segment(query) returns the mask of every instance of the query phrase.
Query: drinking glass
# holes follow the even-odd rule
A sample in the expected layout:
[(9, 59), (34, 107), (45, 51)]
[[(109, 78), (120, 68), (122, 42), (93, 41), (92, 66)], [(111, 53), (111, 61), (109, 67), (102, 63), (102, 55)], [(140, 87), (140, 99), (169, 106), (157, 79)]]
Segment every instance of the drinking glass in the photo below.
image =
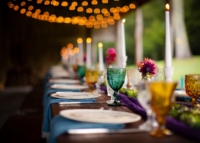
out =
[(108, 83), (107, 76), (107, 72), (105, 73), (105, 77), (106, 85), (107, 95), (110, 96), (110, 100), (105, 101), (108, 103), (106, 104), (112, 104), (114, 101), (114, 96), (113, 98), (114, 91), (113, 90)]
[(98, 79), (96, 85), (96, 92), (98, 93), (102, 93), (104, 92), (100, 89), (100, 85), (104, 82), (104, 75), (103, 71), (98, 71)]
[(144, 123), (139, 126), (139, 130), (140, 129), (149, 131), (154, 130), (152, 129), (156, 127), (152, 124), (155, 122), (151, 107), (150, 105), (151, 95), (147, 88), (147, 81), (142, 81), (144, 80), (140, 81), (141, 82), (137, 83), (138, 96), (137, 98), (142, 107), (146, 110), (147, 114), (147, 119)]
[(85, 75), (86, 70), (86, 66), (84, 65), (78, 65), (77, 68), (77, 74), (81, 81), (82, 84), (84, 82), (83, 79)]
[(124, 68), (107, 68), (107, 77), (108, 83), (113, 90), (114, 90), (114, 95), (113, 93), (114, 98), (114, 102), (109, 104), (108, 102), (108, 105), (119, 106), (121, 105), (120, 101), (118, 99), (118, 93), (119, 89), (123, 86), (125, 78), (126, 73), (126, 69)]
[(155, 112), (157, 121), (158, 122), (158, 126), (155, 130), (150, 132), (150, 135), (157, 137), (162, 137), (165, 135), (169, 135), (170, 133), (170, 131), (165, 128), (166, 121), (166, 117), (171, 109), (172, 105), (172, 96), (174, 91), (176, 87), (178, 82), (173, 82), (175, 81), (170, 82), (164, 81), (153, 81), (147, 83), (148, 90), (149, 90), (151, 94), (151, 98), (150, 103), (152, 110)]
[(185, 75), (185, 88), (187, 95), (191, 97), (192, 99), (192, 105), (195, 106), (200, 106), (200, 104), (199, 104), (197, 99), (200, 97), (200, 74), (189, 74)]
[(77, 66), (78, 65), (74, 64), (72, 66), (74, 73), (75, 78), (77, 78), (78, 77), (77, 72)]
[(93, 92), (95, 88), (94, 86), (96, 82), (97, 84), (98, 76), (98, 70), (88, 69), (86, 71), (86, 82), (89, 86), (90, 90), (89, 88), (89, 92)]

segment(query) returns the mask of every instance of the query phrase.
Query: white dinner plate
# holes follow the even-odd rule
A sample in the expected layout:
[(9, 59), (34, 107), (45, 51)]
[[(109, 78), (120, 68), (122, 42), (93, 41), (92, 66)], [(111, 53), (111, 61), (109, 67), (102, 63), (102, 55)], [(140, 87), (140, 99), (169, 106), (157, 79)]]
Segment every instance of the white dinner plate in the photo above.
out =
[(65, 73), (61, 74), (52, 74), (52, 77), (55, 78), (65, 77), (69, 77), (69, 74)]
[(50, 95), (53, 97), (58, 98), (73, 99), (83, 99), (96, 98), (102, 95), (97, 93), (83, 92), (57, 92)]
[(58, 89), (64, 89), (75, 90), (79, 90), (88, 89), (88, 86), (80, 85), (73, 85), (59, 84), (55, 84), (51, 85), (51, 88)]
[(80, 83), (80, 80), (66, 79), (50, 79), (49, 82), (52, 83), (70, 83), (75, 84), (78, 83), (76, 84)]
[(173, 94), (175, 96), (187, 96), (186, 91), (184, 90), (175, 90)]
[(108, 110), (89, 109), (88, 109), (72, 109), (68, 110), (64, 110), (60, 111), (60, 115), (66, 118), (78, 121), (88, 122), (99, 123), (109, 123), (113, 124), (120, 123), (129, 123), (139, 121), (141, 118), (142, 117), (138, 115), (133, 113), (124, 112)]

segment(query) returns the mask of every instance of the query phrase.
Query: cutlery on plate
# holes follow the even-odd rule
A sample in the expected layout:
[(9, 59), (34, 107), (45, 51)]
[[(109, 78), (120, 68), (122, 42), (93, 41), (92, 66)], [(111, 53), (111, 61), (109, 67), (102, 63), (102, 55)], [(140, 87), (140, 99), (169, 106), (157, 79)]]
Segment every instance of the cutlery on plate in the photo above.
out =
[[(72, 104), (89, 104), (90, 103), (91, 105), (91, 102), (80, 102), (76, 101), (78, 102), (58, 102), (59, 105)], [(100, 102), (93, 102), (96, 103), (107, 103), (103, 101), (98, 101)], [(101, 108), (100, 107), (100, 109), (101, 109)], [(102, 110), (103, 110), (103, 109), (102, 108)]]
[(69, 134), (86, 134), (91, 133), (89, 134), (104, 133), (130, 133), (145, 132), (149, 132), (146, 130), (136, 128), (124, 129), (110, 129), (100, 128), (96, 128), (94, 129), (70, 129), (66, 132)]
[(90, 96), (87, 94), (77, 94), (65, 95), (67, 94), (63, 95), (59, 94), (55, 94), (55, 96), (62, 97), (67, 97), (80, 96)]
[(68, 104), (78, 104), (82, 102), (58, 102), (59, 105)]

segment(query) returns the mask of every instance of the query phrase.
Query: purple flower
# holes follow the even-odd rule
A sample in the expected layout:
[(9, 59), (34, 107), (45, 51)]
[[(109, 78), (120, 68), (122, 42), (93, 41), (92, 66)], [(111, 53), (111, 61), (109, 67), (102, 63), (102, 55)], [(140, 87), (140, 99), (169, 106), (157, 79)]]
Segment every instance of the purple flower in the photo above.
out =
[(139, 72), (143, 73), (142, 74), (142, 77), (147, 77), (148, 76), (152, 77), (153, 76), (157, 73), (157, 67), (154, 61), (150, 59), (146, 58), (145, 59), (141, 61), (137, 64)]

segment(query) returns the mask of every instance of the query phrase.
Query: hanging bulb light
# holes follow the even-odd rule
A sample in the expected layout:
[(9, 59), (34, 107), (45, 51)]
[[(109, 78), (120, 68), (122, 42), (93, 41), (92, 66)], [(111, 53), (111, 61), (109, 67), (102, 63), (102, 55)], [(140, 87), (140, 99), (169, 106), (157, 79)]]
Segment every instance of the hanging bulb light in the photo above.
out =
[(130, 9), (135, 9), (136, 8), (135, 4), (132, 3), (129, 5)]
[(23, 0), (20, 5), (23, 6), (27, 5), (26, 4), (25, 0), (24, 2)]
[(88, 2), (87, 1), (83, 1), (82, 4), (82, 6), (88, 6)]
[(20, 11), (21, 14), (25, 14), (26, 10), (25, 8), (22, 8)]
[(16, 11), (20, 10), (19, 9), (19, 7), (20, 6), (16, 5), (12, 8)]
[(61, 6), (66, 7), (68, 6), (68, 2), (64, 1), (61, 3)]

